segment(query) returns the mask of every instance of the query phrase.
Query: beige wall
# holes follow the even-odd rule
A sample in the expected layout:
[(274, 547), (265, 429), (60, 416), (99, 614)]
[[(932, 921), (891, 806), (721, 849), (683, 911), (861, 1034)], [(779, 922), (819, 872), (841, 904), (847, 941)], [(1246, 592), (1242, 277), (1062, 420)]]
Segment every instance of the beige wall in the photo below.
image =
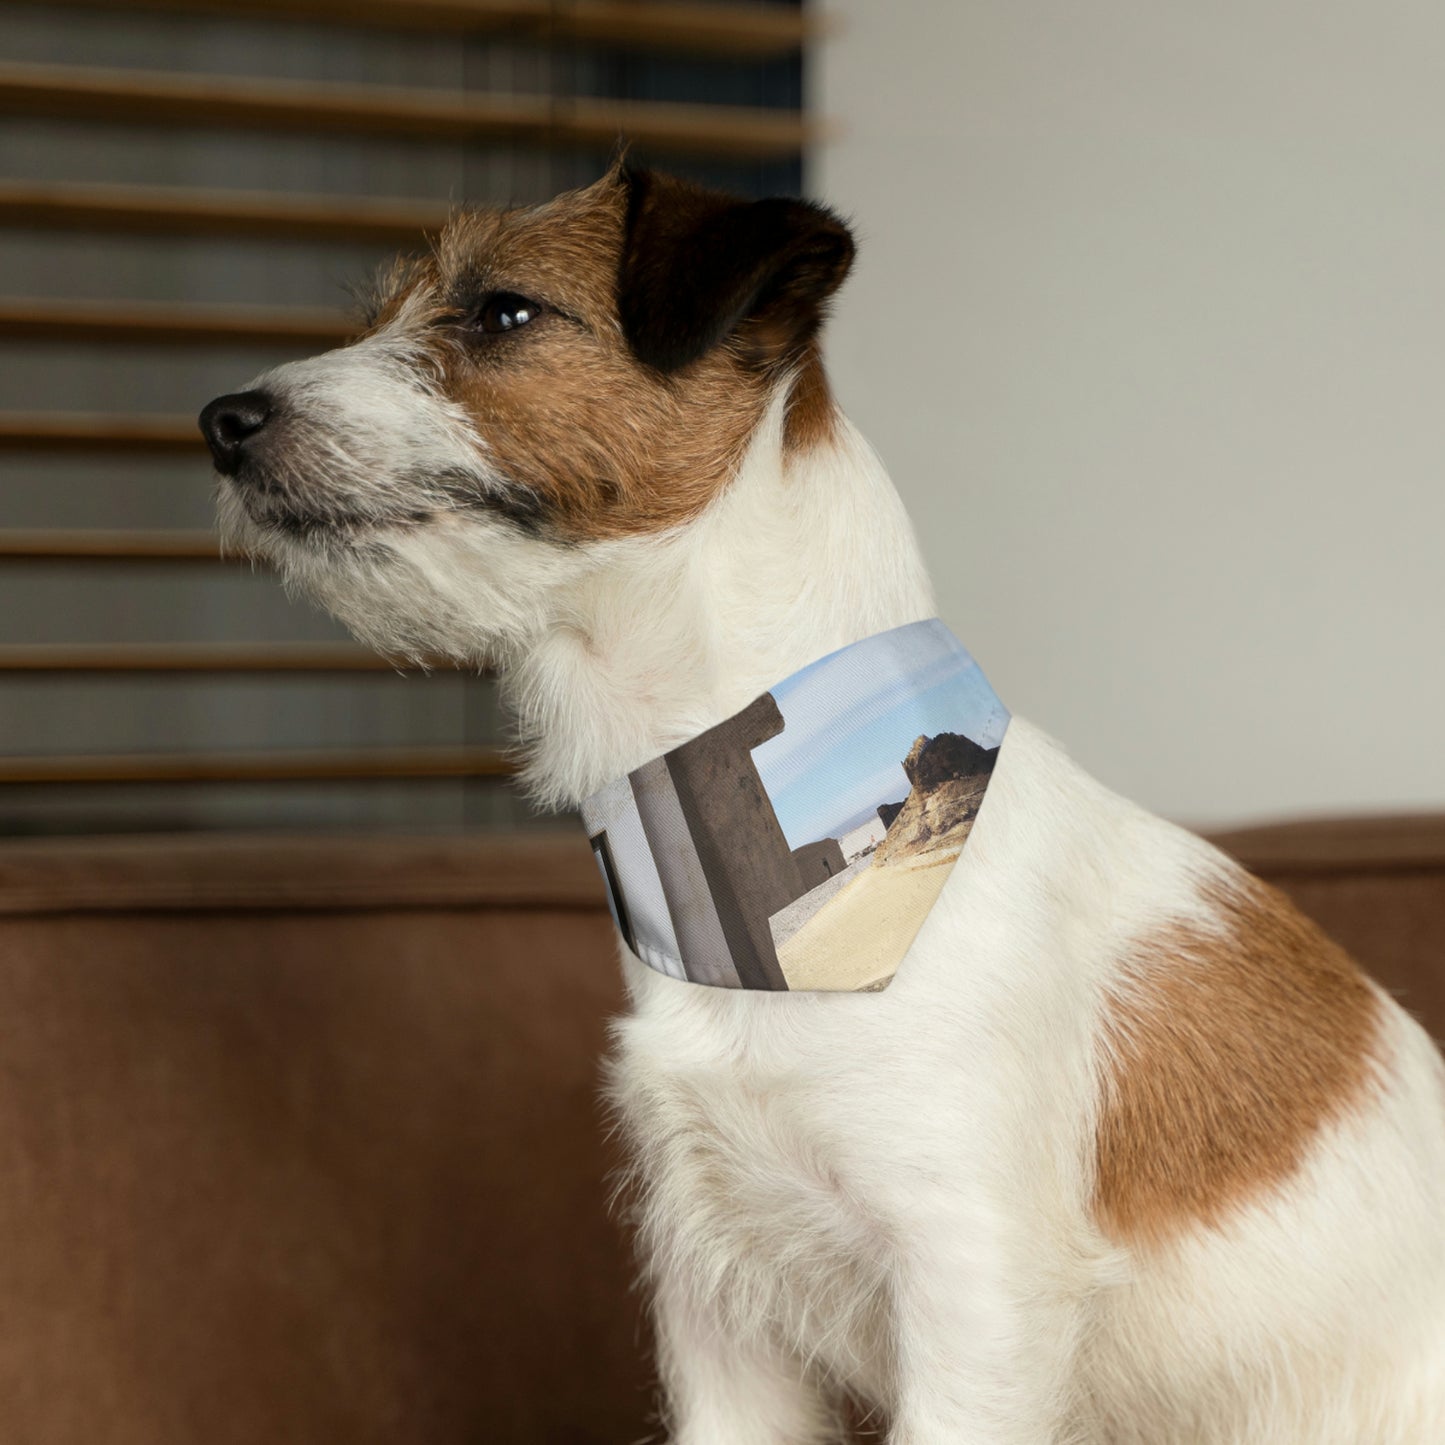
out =
[(845, 138), (819, 155), (809, 188), (853, 217), (864, 249), (830, 331), (830, 356), (841, 400), (882, 452), (915, 516), (939, 586), (941, 609), (1014, 709), (1053, 731), (1101, 779), (1167, 815), (1204, 823), (1320, 811), (1445, 807), (1445, 83), (1445, 9), (1430, 4), (1178, 3), (829, 0), (843, 28), (814, 68), (814, 102), (846, 127)]

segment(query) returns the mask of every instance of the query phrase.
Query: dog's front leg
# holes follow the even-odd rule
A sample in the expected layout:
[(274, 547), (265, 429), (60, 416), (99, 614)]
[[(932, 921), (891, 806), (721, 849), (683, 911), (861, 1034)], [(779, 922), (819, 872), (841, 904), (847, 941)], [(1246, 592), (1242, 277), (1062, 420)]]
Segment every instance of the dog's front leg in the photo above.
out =
[(1020, 1240), (1010, 1268), (1009, 1251), (990, 1250), (986, 1259), (973, 1250), (958, 1251), (956, 1234), (954, 1249), (924, 1250), (900, 1265), (895, 1301), (896, 1379), (889, 1445), (1084, 1445), (1088, 1437), (1077, 1420), (1070, 1420), (1070, 1382), (1075, 1367), (1078, 1309), (1053, 1282), (1040, 1278)]
[(680, 1283), (661, 1281), (654, 1302), (659, 1364), (671, 1445), (833, 1445), (840, 1437), (839, 1419), (797, 1363), (762, 1338), (747, 1336), (718, 1322), (714, 1311), (694, 1300)]

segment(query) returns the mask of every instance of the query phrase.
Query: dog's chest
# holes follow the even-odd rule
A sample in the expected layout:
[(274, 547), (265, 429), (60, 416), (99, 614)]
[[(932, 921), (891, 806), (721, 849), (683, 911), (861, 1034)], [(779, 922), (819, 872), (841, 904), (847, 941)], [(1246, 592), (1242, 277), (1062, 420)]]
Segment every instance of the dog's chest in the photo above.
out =
[(741, 1062), (688, 1066), (657, 1055), (645, 1020), (632, 1020), (624, 1030), (615, 1072), (615, 1096), (625, 1118), (643, 1188), (643, 1218), (651, 1254), (680, 1269), (731, 1327), (762, 1334), (871, 1392), (884, 1389), (888, 1237), (869, 1202), (867, 1171), (857, 1143), (860, 1121), (850, 1089), (834, 1076), (813, 1077), (802, 1069), (762, 1070)]

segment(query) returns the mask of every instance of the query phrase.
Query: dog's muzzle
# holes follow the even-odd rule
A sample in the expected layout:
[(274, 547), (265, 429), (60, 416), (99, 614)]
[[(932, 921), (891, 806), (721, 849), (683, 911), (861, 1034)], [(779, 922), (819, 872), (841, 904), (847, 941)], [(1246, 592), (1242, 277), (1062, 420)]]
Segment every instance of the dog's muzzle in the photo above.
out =
[(263, 432), (274, 411), (273, 399), (264, 391), (248, 391), (221, 396), (210, 402), (200, 413), (199, 426), (212, 455), (217, 471), (226, 476), (235, 476), (246, 459), (248, 449), (254, 449), (258, 436)]

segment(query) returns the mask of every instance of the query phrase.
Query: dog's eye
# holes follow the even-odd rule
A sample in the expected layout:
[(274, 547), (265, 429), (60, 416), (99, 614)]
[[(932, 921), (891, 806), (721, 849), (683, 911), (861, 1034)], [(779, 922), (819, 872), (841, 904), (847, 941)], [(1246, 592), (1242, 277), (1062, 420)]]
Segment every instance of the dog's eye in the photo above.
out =
[(508, 292), (498, 292), (487, 298), (475, 316), (474, 323), (477, 329), (486, 334), (498, 334), (514, 330), (536, 319), (542, 309), (540, 304), (520, 294)]

